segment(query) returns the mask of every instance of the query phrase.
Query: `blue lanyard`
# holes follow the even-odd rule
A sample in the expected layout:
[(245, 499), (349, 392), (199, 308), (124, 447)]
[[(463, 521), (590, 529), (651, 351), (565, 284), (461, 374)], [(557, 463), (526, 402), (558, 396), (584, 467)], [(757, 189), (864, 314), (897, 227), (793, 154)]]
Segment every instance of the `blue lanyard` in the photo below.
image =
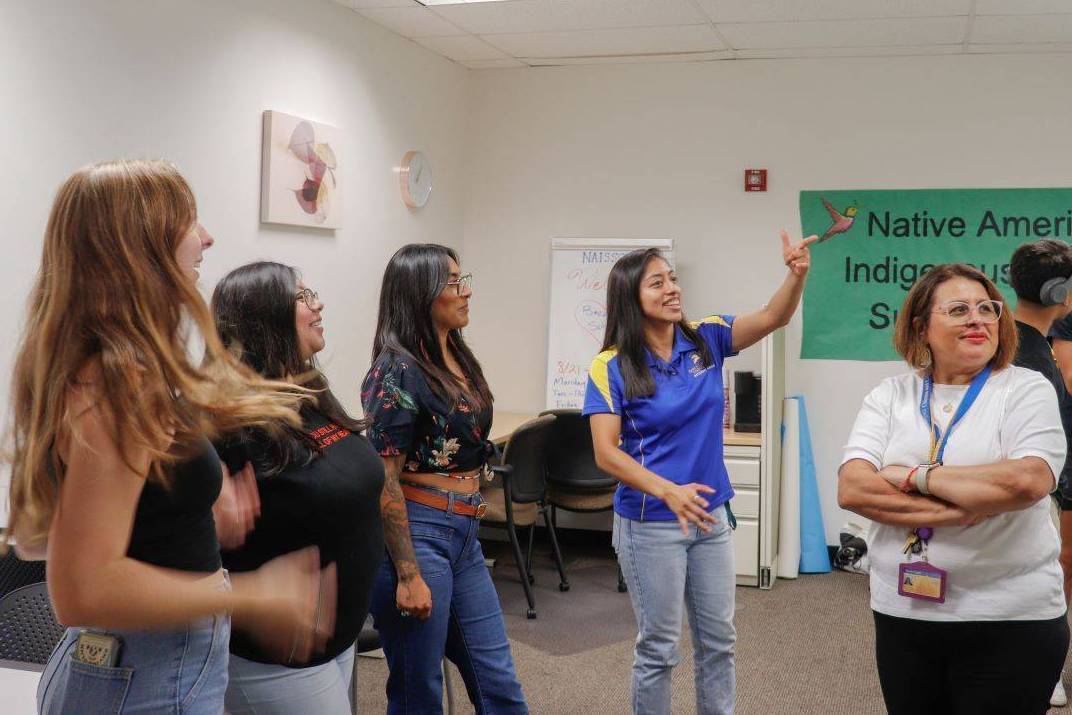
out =
[(974, 377), (969, 386), (944, 434), (933, 420), (931, 409), (931, 397), (933, 393), (933, 377), (929, 375), (923, 381), (920, 404), (920, 412), (924, 419), (931, 426), (931, 444), (929, 462), (938, 464), (942, 463), (945, 448), (953, 428), (965, 415), (977, 398), (992, 371), (992, 367), (988, 366)]

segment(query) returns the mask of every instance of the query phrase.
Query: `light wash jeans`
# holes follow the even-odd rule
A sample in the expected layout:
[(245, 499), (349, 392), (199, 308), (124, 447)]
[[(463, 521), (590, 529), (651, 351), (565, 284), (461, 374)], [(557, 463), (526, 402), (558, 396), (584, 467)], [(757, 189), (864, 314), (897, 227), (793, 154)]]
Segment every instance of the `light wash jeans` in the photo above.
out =
[(351, 715), (351, 685), (353, 670), (354, 648), (352, 646), (332, 660), (315, 666), (294, 668), (282, 665), (262, 663), (231, 655), (229, 683), (226, 694), (226, 711), (231, 715), (300, 715), (313, 712), (319, 715)]
[(682, 628), (683, 606), (688, 609), (694, 655), (696, 711), (699, 715), (726, 715), (733, 713), (735, 705), (735, 573), (733, 544), (725, 508), (720, 506), (713, 513), (719, 522), (706, 534), (691, 526), (688, 536), (684, 536), (677, 521), (636, 521), (615, 515), (613, 540), (627, 584), (638, 626), (631, 686), (633, 712), (637, 715), (665, 715), (671, 713), (671, 669), (679, 662), (678, 645)]
[(38, 692), (38, 712), (47, 715), (88, 713), (113, 715), (135, 713), (170, 713), (188, 715), (218, 715), (223, 711), (227, 677), (230, 618), (223, 614), (182, 628), (165, 631), (108, 631), (123, 640), (118, 667), (102, 667), (75, 661), (70, 657), (82, 628), (69, 628), (50, 657), (39, 683)]

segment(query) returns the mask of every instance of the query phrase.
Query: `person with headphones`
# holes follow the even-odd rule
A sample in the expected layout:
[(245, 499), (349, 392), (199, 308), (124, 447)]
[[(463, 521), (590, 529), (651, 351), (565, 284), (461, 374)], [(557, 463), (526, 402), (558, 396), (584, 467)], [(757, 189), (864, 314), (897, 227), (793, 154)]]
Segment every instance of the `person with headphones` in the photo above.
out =
[[(1072, 247), (1060, 240), (1044, 239), (1020, 245), (1010, 259), (1009, 282), (1018, 297), (1014, 315), (1020, 343), (1013, 364), (1034, 370), (1042, 374), (1052, 383), (1057, 394), (1062, 422), (1068, 444), (1072, 448), (1072, 398), (1068, 394), (1055, 353), (1046, 337), (1057, 322), (1062, 322), (1072, 309)], [(1064, 593), (1066, 606), (1072, 589), (1072, 488), (1069, 477), (1072, 472), (1072, 467), (1067, 460), (1058, 479), (1058, 486), (1053, 495), (1061, 511), (1060, 520), (1061, 550), (1059, 558), (1064, 581)], [(1060, 707), (1068, 703), (1063, 684), (1059, 679), (1055, 686), (1049, 704)]]

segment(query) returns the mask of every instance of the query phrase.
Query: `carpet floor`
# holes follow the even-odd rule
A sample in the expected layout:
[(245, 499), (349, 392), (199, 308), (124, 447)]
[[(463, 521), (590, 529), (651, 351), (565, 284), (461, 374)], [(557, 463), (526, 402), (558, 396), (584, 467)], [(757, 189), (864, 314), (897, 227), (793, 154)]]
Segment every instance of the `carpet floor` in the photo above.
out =
[[(629, 714), (629, 677), (636, 626), (628, 594), (617, 593), (616, 562), (605, 538), (573, 538), (563, 546), (571, 589), (561, 593), (548, 546), (538, 542), (535, 569), (536, 620), (526, 619), (527, 606), (517, 570), (507, 544), (485, 541), (485, 554), (497, 561), (492, 573), (502, 604), (516, 668), (532, 713), (536, 715)], [(872, 622), (866, 576), (837, 572), (778, 581), (770, 592), (741, 586), (736, 593), (738, 713), (742, 715), (778, 714), (865, 715), (885, 713), (874, 663)], [(358, 713), (384, 713), (387, 669), (383, 659), (358, 658)], [(695, 712), (691, 646), (687, 625), (680, 644), (680, 662), (673, 672), (673, 714)], [(457, 671), (452, 672), (456, 713), (473, 713)], [(1055, 715), (1072, 712), (1067, 708), (1050, 710)]]

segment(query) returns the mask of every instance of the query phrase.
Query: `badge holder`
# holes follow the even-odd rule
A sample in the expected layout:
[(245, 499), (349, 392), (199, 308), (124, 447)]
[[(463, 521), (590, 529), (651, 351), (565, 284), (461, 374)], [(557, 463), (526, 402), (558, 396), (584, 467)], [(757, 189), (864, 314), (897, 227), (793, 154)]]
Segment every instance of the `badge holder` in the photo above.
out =
[(938, 603), (945, 603), (947, 580), (947, 572), (930, 564), (926, 556), (927, 546), (924, 540), (921, 558), (920, 562), (907, 562), (900, 564), (898, 591), (900, 596)]

